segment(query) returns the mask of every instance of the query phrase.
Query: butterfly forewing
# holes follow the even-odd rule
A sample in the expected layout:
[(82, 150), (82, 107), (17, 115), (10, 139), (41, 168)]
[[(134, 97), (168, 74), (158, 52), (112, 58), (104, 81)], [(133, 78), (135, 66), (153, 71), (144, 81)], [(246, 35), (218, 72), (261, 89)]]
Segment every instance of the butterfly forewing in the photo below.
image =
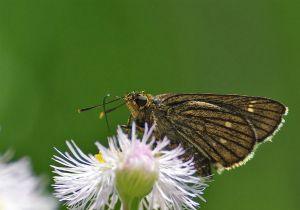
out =
[(231, 111), (237, 115), (243, 116), (247, 119), (252, 123), (256, 130), (257, 136), (257, 141), (262, 142), (268, 137), (272, 135), (280, 125), (282, 121), (282, 116), (287, 112), (287, 108), (282, 104), (274, 100), (266, 98), (260, 97), (252, 97), (240, 95), (228, 95), (206, 94), (178, 94), (165, 97), (164, 96), (163, 103), (168, 106), (172, 106), (177, 104), (181, 104), (187, 101), (199, 101), (218, 106)]
[(257, 98), (255, 100), (251, 100), (240, 106), (241, 110), (241, 114), (245, 115), (251, 122), (255, 128), (255, 129), (257, 133), (257, 140), (258, 142), (262, 142), (272, 135), (281, 124), (282, 120), (282, 116), (287, 110), (285, 106), (280, 103), (270, 99), (260, 98), (261, 99)]
[(154, 97), (162, 100), (162, 109), (168, 110), (166, 117), (177, 133), (177, 136), (184, 141), (188, 142), (199, 151), (203, 153), (214, 162), (221, 164), (216, 168), (229, 167), (241, 164), (254, 151), (257, 144), (265, 140), (272, 135), (280, 125), (282, 121), (282, 116), (286, 111), (286, 107), (278, 102), (267, 98), (236, 95), (195, 94), (165, 94)]

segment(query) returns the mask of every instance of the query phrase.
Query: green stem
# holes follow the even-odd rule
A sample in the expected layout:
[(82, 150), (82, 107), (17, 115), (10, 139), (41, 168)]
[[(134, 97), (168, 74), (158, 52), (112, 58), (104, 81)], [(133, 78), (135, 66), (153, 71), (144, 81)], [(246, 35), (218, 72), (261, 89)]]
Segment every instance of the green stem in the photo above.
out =
[(142, 199), (143, 198), (139, 198), (137, 197), (132, 200), (132, 201), (130, 210), (138, 210), (139, 208), (140, 203)]
[(136, 198), (128, 199), (123, 199), (123, 209), (126, 210), (138, 210), (139, 208), (140, 203), (142, 199), (143, 198), (134, 197)]

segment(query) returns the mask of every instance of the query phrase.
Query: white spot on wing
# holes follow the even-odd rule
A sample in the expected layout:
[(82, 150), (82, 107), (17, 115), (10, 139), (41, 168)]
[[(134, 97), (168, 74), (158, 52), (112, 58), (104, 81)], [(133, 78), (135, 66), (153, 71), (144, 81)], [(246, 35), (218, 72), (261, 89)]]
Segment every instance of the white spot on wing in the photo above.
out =
[(227, 127), (232, 127), (232, 123), (227, 121), (225, 123), (226, 128)]
[(248, 108), (249, 113), (250, 112), (254, 112), (254, 109), (252, 108)]
[(224, 144), (228, 142), (227, 141), (221, 138), (220, 141), (220, 143)]

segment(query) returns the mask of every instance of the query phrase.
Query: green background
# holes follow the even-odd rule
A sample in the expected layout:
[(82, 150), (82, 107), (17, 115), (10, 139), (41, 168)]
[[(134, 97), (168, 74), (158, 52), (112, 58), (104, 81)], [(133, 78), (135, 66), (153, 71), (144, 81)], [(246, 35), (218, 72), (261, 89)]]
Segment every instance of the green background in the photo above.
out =
[[(300, 1), (204, 1), (49, 1), (38, 1), (1, 1), (0, 13), (0, 153), (12, 148), (16, 151), (15, 159), (25, 156), (31, 156), (35, 173), (48, 175), (49, 180), (53, 179), (49, 164), (56, 164), (51, 158), (55, 153), (53, 146), (66, 152), (65, 140), (73, 139), (85, 153), (98, 153), (93, 143), (98, 140), (106, 144), (106, 139), (109, 134), (105, 120), (99, 120), (101, 108), (78, 114), (77, 109), (101, 104), (104, 97), (108, 93), (120, 96), (133, 90), (145, 90), (154, 95), (166, 93), (204, 93), (237, 94), (268, 97), (284, 103), (290, 110), (283, 128), (277, 134), (271, 143), (266, 143), (259, 148), (253, 160), (240, 168), (225, 172), (220, 176), (215, 173), (214, 180), (205, 191), (204, 197), (208, 202), (201, 202), (201, 209), (265, 209), (282, 210), (299, 209), (300, 186), (299, 181), (299, 152), (300, 144), (297, 125), (300, 117), (299, 105), (300, 47)], [(108, 115), (110, 126), (114, 135), (117, 124), (125, 124), (129, 115), (129, 110), (124, 106)], [(118, 102), (107, 107), (117, 106)]]

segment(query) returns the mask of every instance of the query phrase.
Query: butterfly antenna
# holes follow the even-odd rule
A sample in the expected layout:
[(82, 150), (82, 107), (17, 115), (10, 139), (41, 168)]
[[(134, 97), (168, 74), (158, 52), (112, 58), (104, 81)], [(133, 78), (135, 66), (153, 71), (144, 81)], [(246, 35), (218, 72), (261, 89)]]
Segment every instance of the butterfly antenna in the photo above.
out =
[(120, 107), (124, 105), (126, 102), (122, 103), (122, 104), (118, 106), (113, 108), (106, 111), (103, 111), (100, 115), (100, 119), (105, 115), (110, 112), (115, 110)]
[[(104, 105), (105, 104), (99, 104), (101, 105), (98, 105), (91, 107), (80, 109), (77, 111), (80, 113), (84, 111), (86, 111), (92, 109), (97, 108)], [(106, 103), (107, 104), (114, 102), (118, 100), (123, 99), (123, 98), (118, 97), (117, 99), (110, 101)]]
[(109, 133), (110, 137), (111, 135), (110, 129), (107, 117), (107, 113), (108, 113), (120, 107), (125, 104), (125, 102), (120, 105), (116, 107), (106, 111), (105, 109), (105, 105), (109, 103), (110, 103), (110, 102), (106, 103), (105, 102), (106, 98), (111, 96), (114, 97), (118, 98), (112, 101), (111, 102), (122, 99), (123, 99), (123, 98), (109, 94), (105, 96), (103, 100), (103, 107), (104, 111), (100, 114), (100, 118), (104, 117), (102, 116), (105, 115), (105, 117)]

